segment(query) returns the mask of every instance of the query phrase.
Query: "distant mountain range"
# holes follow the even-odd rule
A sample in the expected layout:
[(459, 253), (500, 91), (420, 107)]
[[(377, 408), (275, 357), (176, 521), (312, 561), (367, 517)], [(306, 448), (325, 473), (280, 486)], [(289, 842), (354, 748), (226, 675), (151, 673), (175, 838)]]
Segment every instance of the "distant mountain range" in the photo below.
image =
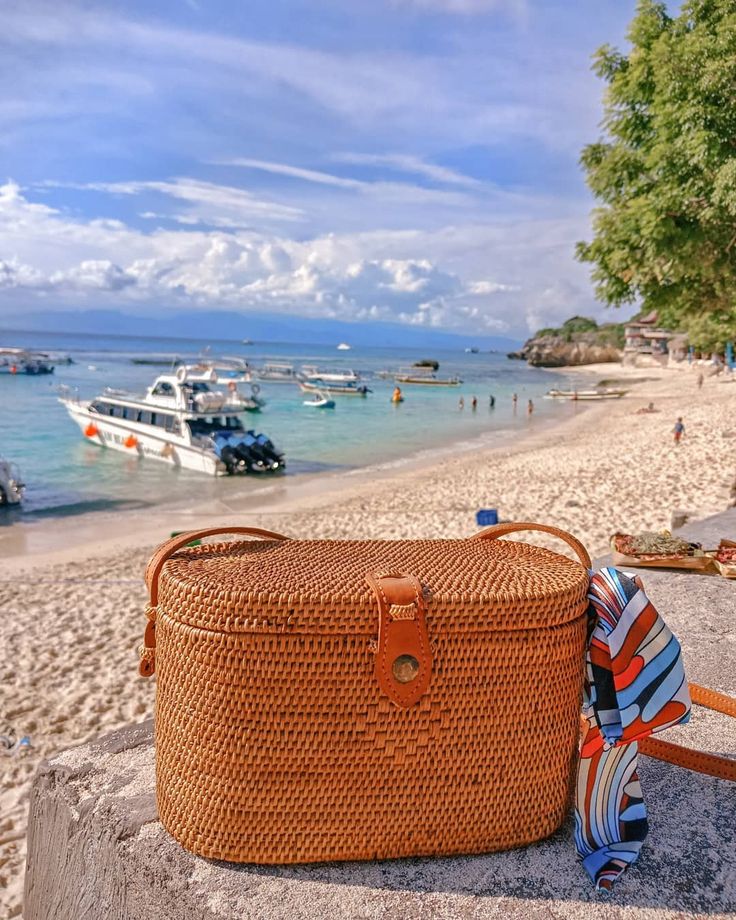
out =
[(0, 318), (0, 331), (38, 331), (77, 334), (86, 333), (165, 338), (178, 337), (198, 340), (215, 339), (240, 341), (247, 338), (256, 342), (274, 342), (319, 345), (335, 345), (341, 341), (355, 346), (390, 347), (394, 346), (477, 347), (484, 350), (515, 351), (521, 344), (521, 340), (498, 336), (468, 335), (382, 322), (356, 323), (325, 319), (311, 319), (290, 315), (241, 314), (222, 311), (192, 311), (158, 317), (133, 315), (111, 310), (85, 311), (43, 311), (24, 313), (17, 312), (13, 317)]

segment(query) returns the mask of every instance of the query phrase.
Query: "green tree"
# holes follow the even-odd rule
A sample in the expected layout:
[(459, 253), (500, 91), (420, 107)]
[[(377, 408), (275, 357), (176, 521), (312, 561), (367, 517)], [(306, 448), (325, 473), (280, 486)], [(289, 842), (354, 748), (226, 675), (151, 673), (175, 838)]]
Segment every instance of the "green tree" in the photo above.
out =
[(577, 258), (590, 264), (598, 298), (613, 306), (640, 301), (645, 310), (657, 309), (661, 322), (696, 332), (702, 348), (736, 336), (736, 3), (732, 0), (687, 0), (678, 16), (669, 17), (665, 3), (641, 0), (627, 34), (632, 47), (627, 56), (606, 45), (594, 57), (594, 70), (606, 83), (602, 139), (584, 148), (581, 158), (589, 186), (601, 204), (593, 213), (594, 240), (577, 244)]

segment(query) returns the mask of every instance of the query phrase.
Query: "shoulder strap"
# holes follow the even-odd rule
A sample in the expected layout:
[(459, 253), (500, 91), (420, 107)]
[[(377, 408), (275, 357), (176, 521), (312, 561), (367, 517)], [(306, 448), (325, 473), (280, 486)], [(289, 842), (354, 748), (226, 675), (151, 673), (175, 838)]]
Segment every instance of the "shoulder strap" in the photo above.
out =
[[(639, 740), (639, 750), (642, 754), (698, 772), (736, 782), (736, 760), (723, 756), (701, 751), (651, 737)], [(691, 683), (689, 686), (692, 702), (736, 718), (736, 699), (710, 689)]]

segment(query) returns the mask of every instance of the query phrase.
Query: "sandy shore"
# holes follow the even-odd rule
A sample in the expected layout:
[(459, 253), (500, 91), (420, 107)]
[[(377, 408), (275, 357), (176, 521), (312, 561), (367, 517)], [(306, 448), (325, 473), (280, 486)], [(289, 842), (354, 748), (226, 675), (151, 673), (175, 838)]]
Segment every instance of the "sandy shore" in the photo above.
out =
[[(106, 520), (93, 533), (86, 522), (55, 522), (57, 549), (3, 558), (0, 588), (0, 647), (6, 650), (0, 668), (0, 732), (30, 736), (32, 748), (22, 755), (0, 758), (0, 917), (20, 917), (28, 785), (40, 758), (151, 713), (154, 686), (136, 677), (137, 654), (144, 623), (145, 590), (140, 576), (152, 548), (173, 530), (228, 523), (253, 524), (303, 537), (462, 537), (475, 531), (474, 513), (478, 507), (497, 507), (503, 519), (536, 520), (564, 527), (583, 539), (593, 556), (605, 550), (609, 535), (616, 529), (639, 530), (668, 528), (673, 509), (687, 509), (702, 517), (725, 509), (736, 474), (736, 384), (709, 379), (698, 391), (695, 372), (638, 370), (627, 373), (630, 378), (657, 378), (633, 384), (629, 397), (577, 411), (571, 403), (569, 418), (553, 429), (535, 430), (512, 448), (488, 449), (413, 465), (309, 480), (295, 489), (285, 485), (255, 501), (220, 508)], [(687, 432), (680, 447), (673, 445), (672, 430), (677, 415), (683, 417)], [(625, 376), (620, 368), (607, 365), (582, 371), (609, 378)], [(636, 411), (652, 400), (659, 411), (643, 416)]]

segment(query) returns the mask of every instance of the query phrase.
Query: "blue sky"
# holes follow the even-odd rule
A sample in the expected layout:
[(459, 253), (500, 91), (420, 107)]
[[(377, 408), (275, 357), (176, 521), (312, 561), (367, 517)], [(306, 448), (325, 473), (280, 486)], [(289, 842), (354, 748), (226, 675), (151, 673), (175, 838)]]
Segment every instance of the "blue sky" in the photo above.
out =
[(580, 147), (598, 136), (601, 86), (590, 71), (590, 55), (604, 41), (622, 46), (634, 0), (571, 2), (550, 0), (248, 0), (163, 0), (159, 2), (0, 2), (0, 78), (0, 320), (31, 309), (114, 308), (142, 314), (202, 308), (285, 313), (519, 336), (577, 312), (613, 319), (593, 299), (587, 269), (573, 260), (574, 241), (587, 236), (591, 201), (578, 166)]

